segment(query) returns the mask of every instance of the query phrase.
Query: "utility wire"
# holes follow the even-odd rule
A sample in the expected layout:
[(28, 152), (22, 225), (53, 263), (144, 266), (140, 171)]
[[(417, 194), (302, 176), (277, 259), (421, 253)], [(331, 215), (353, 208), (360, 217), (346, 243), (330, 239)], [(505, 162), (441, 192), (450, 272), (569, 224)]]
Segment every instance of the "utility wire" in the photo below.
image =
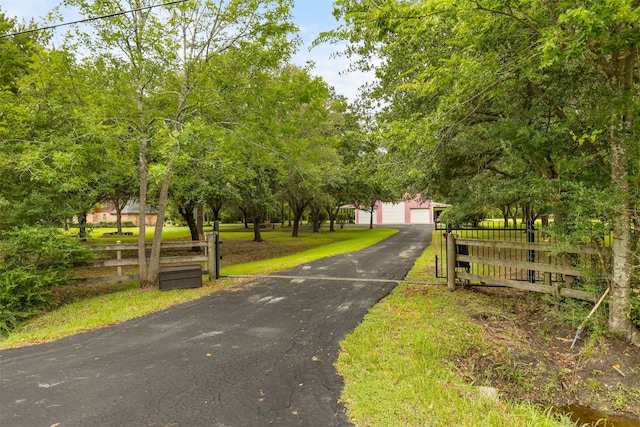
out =
[(185, 2), (189, 0), (176, 0), (165, 3), (156, 5), (147, 6), (111, 14), (94, 17), (76, 21), (63, 23), (49, 26), (26, 30), (21, 31), (17, 32), (0, 35), (0, 39), (14, 36), (23, 34), (32, 33), (45, 30), (58, 28), (59, 27), (66, 26), (83, 23), (119, 16), (139, 11), (151, 9), (158, 7), (167, 6)]

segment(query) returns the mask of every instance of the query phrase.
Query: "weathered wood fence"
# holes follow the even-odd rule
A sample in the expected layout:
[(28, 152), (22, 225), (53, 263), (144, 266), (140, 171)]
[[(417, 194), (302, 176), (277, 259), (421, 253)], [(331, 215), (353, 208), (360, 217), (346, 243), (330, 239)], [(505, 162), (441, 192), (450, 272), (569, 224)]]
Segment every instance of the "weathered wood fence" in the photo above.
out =
[(449, 289), (454, 290), (457, 278), (480, 284), (499, 286), (569, 297), (595, 302), (596, 298), (592, 293), (571, 287), (576, 283), (576, 279), (584, 276), (585, 266), (595, 266), (601, 255), (596, 247), (582, 246), (566, 250), (560, 255), (551, 255), (556, 248), (550, 243), (457, 238), (453, 232), (447, 235), (447, 281)]
[[(79, 275), (76, 279), (76, 284), (107, 283), (129, 282), (139, 280), (139, 275), (132, 271), (137, 271), (138, 261), (137, 251), (138, 247), (137, 243), (123, 243), (119, 243), (96, 246), (92, 250), (108, 255), (88, 267), (79, 271)], [(199, 264), (203, 266), (203, 274), (208, 274), (211, 280), (215, 279), (216, 271), (216, 256), (215, 233), (206, 233), (206, 241), (182, 241), (162, 242), (161, 251), (181, 250), (186, 251), (196, 248), (200, 253), (196, 255), (185, 255), (173, 256), (161, 255), (160, 265), (176, 265)], [(104, 270), (111, 270), (106, 273), (101, 271), (99, 277), (84, 277), (93, 276), (92, 272), (98, 271), (97, 269)], [(146, 246), (147, 252), (152, 248), (149, 242)], [(123, 257), (124, 254), (135, 254), (129, 257)]]

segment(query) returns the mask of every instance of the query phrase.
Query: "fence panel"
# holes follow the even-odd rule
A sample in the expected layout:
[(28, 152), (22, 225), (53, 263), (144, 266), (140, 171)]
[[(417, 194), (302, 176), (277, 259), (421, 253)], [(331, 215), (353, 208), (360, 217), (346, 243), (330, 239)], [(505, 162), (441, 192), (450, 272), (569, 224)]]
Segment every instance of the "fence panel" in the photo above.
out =
[[(554, 253), (556, 247), (542, 232), (531, 227), (514, 228), (492, 227), (446, 227), (436, 227), (436, 260), (436, 272), (439, 277), (447, 277), (450, 289), (455, 287), (456, 279), (464, 280), (468, 283), (507, 287), (595, 301), (593, 293), (573, 288), (587, 269), (600, 268), (600, 260), (607, 257), (596, 248), (589, 246), (580, 246), (565, 250), (560, 255)], [(443, 261), (444, 253), (455, 257), (455, 260)]]
[[(100, 259), (90, 266), (78, 269), (75, 284), (110, 283), (126, 282), (140, 279), (137, 271), (138, 261), (138, 245), (134, 243), (116, 243), (92, 247), (94, 251), (100, 254)], [(203, 268), (203, 274), (212, 275), (215, 254), (214, 239), (207, 235), (208, 241), (192, 241), (162, 242), (161, 247), (160, 265), (171, 265), (200, 264)], [(149, 242), (146, 246), (148, 257), (152, 246)], [(191, 251), (197, 251), (198, 254), (186, 255)]]
[[(447, 278), (446, 254), (447, 242), (446, 236), (449, 233), (455, 232), (458, 237), (494, 241), (526, 242), (528, 237), (525, 225), (517, 227), (504, 227), (502, 221), (484, 221), (481, 226), (466, 225), (454, 226), (448, 224), (436, 223), (435, 247), (436, 251), (436, 277)], [(518, 255), (515, 250), (504, 250), (501, 255), (505, 259), (513, 259)], [(490, 250), (486, 248), (477, 249), (474, 255), (481, 256), (486, 256), (490, 255)], [(492, 270), (487, 267), (481, 267), (477, 273), (485, 275), (492, 274)], [(517, 269), (511, 269), (509, 276), (514, 277), (522, 272)], [(459, 248), (458, 253), (465, 250), (465, 247)], [(460, 267), (465, 267), (464, 263), (457, 266)]]

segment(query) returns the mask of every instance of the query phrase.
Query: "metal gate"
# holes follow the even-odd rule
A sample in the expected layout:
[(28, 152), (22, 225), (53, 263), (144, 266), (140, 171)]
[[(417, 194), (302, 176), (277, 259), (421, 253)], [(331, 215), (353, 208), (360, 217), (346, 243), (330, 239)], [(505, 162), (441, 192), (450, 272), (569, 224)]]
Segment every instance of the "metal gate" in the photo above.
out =
[[(476, 239), (532, 243), (540, 240), (540, 230), (535, 228), (534, 223), (526, 223), (514, 228), (505, 228), (503, 221), (484, 221), (480, 227), (472, 224), (455, 225), (436, 222), (435, 251), (436, 277), (443, 278), (448, 277), (446, 259), (448, 236), (451, 232), (457, 236), (472, 239)], [(501, 254), (501, 259), (533, 262), (537, 262), (540, 255), (533, 250), (528, 250), (524, 253), (520, 250), (513, 249), (505, 251)], [(519, 268), (509, 268), (508, 271), (499, 273), (515, 280), (525, 280), (532, 282), (543, 279), (536, 272)], [(471, 266), (468, 261), (456, 261), (456, 269), (469, 273), (473, 266), (475, 275), (497, 275), (496, 271), (485, 265)], [(462, 255), (470, 255), (468, 246), (463, 244), (457, 244), (456, 253)], [(481, 248), (475, 255), (482, 257), (493, 256), (489, 248)]]
[[(568, 248), (559, 253), (550, 236), (541, 229), (536, 229), (533, 223), (528, 223), (521, 227), (504, 228), (501, 221), (484, 221), (480, 227), (436, 224), (435, 248), (436, 252), (436, 277), (447, 278), (448, 287), (453, 290), (457, 279), (470, 283), (506, 287), (545, 293), (561, 296), (568, 296), (585, 300), (594, 300), (594, 283), (601, 288), (604, 275), (602, 260), (608, 258), (609, 248), (603, 245), (583, 244)], [(586, 278), (588, 270), (596, 274), (588, 273), (597, 280), (589, 285)]]

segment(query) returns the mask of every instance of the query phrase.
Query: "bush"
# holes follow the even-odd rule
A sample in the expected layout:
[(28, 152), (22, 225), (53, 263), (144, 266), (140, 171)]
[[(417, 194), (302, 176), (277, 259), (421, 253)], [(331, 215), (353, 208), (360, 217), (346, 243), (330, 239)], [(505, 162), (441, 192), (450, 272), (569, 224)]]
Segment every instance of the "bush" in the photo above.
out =
[(47, 305), (46, 291), (52, 279), (56, 279), (51, 272), (40, 272), (33, 265), (21, 266), (16, 266), (8, 270), (4, 264), (0, 269), (0, 332), (6, 332), (12, 329), (22, 320), (37, 313)]
[(68, 282), (75, 266), (88, 263), (94, 259), (94, 254), (89, 248), (66, 236), (59, 229), (32, 226), (15, 229), (0, 235), (0, 302), (0, 333), (8, 331), (16, 327), (19, 322), (37, 313), (46, 307), (48, 289)]

